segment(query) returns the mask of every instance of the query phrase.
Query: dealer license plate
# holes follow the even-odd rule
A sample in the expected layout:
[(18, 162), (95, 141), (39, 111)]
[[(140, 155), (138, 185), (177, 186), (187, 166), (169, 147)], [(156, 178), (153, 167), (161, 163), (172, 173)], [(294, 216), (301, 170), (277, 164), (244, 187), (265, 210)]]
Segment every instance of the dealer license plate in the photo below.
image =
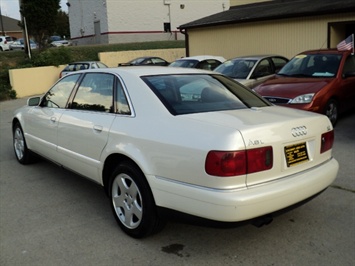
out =
[(306, 143), (301, 143), (293, 145), (285, 146), (284, 149), (286, 161), (288, 167), (294, 166), (301, 163), (308, 161), (309, 161), (309, 157), (308, 156)]

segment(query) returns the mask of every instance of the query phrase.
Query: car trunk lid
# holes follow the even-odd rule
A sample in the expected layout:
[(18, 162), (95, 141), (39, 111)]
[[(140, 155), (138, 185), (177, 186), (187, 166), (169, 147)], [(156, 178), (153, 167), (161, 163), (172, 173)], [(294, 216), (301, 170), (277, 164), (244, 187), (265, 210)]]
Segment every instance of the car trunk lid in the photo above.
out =
[(321, 115), (309, 112), (295, 110), (283, 107), (271, 106), (272, 107), (255, 108), (233, 111), (226, 111), (211, 113), (197, 114), (193, 119), (204, 120), (205, 122), (217, 124), (224, 127), (232, 127), (239, 131), (243, 138), (245, 147), (247, 150), (270, 146), (272, 147), (273, 157), (273, 165), (271, 169), (246, 175), (246, 186), (252, 186), (282, 178), (316, 166), (323, 163), (331, 158), (331, 150), (321, 153), (321, 142), (322, 134), (332, 131), (331, 124), (326, 116)]

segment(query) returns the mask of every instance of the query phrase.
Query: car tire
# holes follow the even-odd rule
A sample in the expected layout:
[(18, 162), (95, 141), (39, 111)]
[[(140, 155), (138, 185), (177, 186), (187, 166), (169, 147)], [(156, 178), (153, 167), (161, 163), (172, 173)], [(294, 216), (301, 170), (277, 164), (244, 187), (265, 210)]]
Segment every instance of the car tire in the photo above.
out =
[(330, 99), (326, 105), (325, 110), (325, 114), (329, 119), (334, 127), (338, 119), (338, 104), (336, 100), (332, 99), (331, 100)]
[(13, 130), (13, 145), (16, 158), (20, 164), (27, 164), (31, 163), (35, 161), (35, 156), (27, 147), (26, 141), (24, 137), (23, 131), (19, 122), (18, 122), (14, 125)]
[(119, 165), (112, 174), (111, 179), (109, 192), (110, 194), (111, 207), (116, 220), (123, 231), (130, 236), (136, 238), (142, 238), (158, 232), (164, 227), (165, 223), (159, 216), (152, 193), (143, 173), (132, 162), (124, 162)]

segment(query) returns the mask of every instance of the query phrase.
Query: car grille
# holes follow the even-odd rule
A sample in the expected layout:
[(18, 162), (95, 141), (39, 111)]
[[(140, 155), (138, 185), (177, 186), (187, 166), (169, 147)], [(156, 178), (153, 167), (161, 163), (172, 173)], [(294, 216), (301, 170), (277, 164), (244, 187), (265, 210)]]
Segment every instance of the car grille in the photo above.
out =
[(264, 96), (264, 98), (268, 100), (270, 102), (274, 104), (285, 104), (289, 103), (291, 99), (285, 98), (276, 97), (268, 96)]

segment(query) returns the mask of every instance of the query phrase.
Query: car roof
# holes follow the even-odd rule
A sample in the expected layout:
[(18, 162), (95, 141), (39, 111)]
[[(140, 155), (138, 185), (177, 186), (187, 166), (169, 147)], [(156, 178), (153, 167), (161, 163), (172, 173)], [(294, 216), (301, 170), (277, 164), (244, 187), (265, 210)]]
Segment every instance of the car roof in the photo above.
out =
[(266, 54), (264, 55), (252, 55), (240, 56), (229, 59), (229, 60), (242, 59), (250, 59), (259, 60), (270, 57), (279, 57), (288, 59), (284, 56), (275, 54)]
[(175, 61), (182, 60), (196, 60), (200, 61), (208, 59), (214, 59), (224, 62), (226, 59), (225, 58), (220, 56), (206, 55), (201, 55), (197, 56), (193, 56), (180, 58)]
[(74, 62), (68, 63), (68, 65), (77, 64), (83, 64), (92, 63), (101, 62), (99, 61), (78, 61)]
[(220, 74), (218, 73), (206, 70), (197, 69), (191, 68), (168, 67), (160, 66), (125, 66), (123, 67), (105, 68), (95, 69), (83, 70), (86, 72), (102, 72), (109, 73), (124, 74), (128, 74), (133, 75), (138, 77), (143, 76), (154, 75), (158, 75), (181, 74)]
[(298, 54), (345, 54), (353, 52), (349, 50), (345, 51), (340, 51), (336, 49), (319, 49), (315, 50), (310, 50), (304, 51)]

